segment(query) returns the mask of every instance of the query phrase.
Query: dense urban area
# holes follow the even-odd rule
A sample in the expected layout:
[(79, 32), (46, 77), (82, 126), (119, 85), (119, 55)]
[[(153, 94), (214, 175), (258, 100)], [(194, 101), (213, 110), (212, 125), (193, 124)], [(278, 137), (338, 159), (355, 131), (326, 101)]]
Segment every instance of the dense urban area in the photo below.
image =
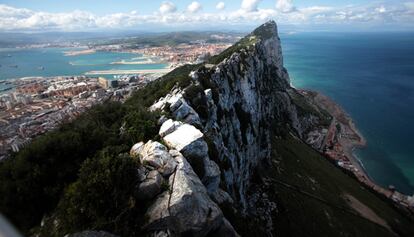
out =
[(4, 94), (0, 96), (0, 128), (2, 132), (0, 139), (0, 159), (5, 158), (11, 151), (16, 152), (29, 143), (31, 139), (37, 136), (55, 128), (61, 124), (72, 120), (94, 105), (102, 103), (108, 100), (122, 100), (127, 97), (131, 92), (144, 85), (150, 80), (144, 76), (125, 76), (118, 80), (114, 80), (110, 81), (102, 77), (96, 78), (84, 76), (75, 76), (71, 77), (26, 78), (0, 82), (10, 84), (15, 87), (13, 92)]
[[(0, 159), (4, 159), (12, 152), (18, 152), (35, 137), (53, 129), (61, 124), (72, 120), (92, 106), (108, 100), (124, 100), (134, 91), (151, 81), (183, 64), (198, 64), (219, 53), (231, 45), (227, 43), (207, 43), (203, 41), (184, 43), (174, 46), (169, 45), (152, 47), (140, 47), (133, 49), (122, 44), (109, 44), (92, 46), (84, 48), (78, 43), (65, 43), (57, 46), (76, 47), (71, 50), (64, 52), (66, 56), (70, 56), (93, 53), (97, 51), (107, 51), (126, 52), (144, 55), (147, 59), (146, 61), (132, 62), (114, 62), (114, 64), (149, 64), (162, 62), (170, 64), (169, 69), (139, 70), (132, 71), (128, 70), (114, 72), (123, 74), (113, 76), (116, 79), (85, 75), (71, 76), (41, 77), (33, 77), (13, 79), (0, 81), (7, 88), (0, 96), (0, 127), (2, 132), (0, 136)], [(41, 47), (56, 47), (56, 44), (42, 44), (40, 45), (29, 45), (24, 47), (36, 48)]]

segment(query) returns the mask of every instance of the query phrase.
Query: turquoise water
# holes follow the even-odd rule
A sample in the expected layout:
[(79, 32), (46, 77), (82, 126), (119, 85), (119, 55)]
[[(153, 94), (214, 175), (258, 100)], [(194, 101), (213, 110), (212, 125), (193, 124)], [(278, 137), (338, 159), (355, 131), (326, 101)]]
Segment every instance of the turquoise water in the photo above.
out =
[[(11, 78), (17, 78), (31, 76), (47, 76), (70, 75), (79, 75), (89, 71), (98, 70), (127, 70), (150, 69), (156, 69), (165, 68), (167, 64), (141, 64), (129, 65), (111, 64), (111, 63), (123, 60), (127, 61), (142, 61), (137, 54), (109, 52), (97, 52), (93, 54), (70, 56), (64, 56), (64, 51), (72, 50), (74, 49), (54, 48), (48, 48), (44, 49), (0, 49), (0, 80), (3, 80)], [(38, 70), (42, 65), (45, 70)], [(113, 75), (107, 75), (105, 77), (111, 78)], [(18, 67), (9, 67), (17, 64)]]
[(290, 35), (281, 35), (285, 64), (289, 72), (294, 86), (300, 88), (308, 88), (317, 90), (329, 96), (339, 103), (353, 118), (357, 126), (369, 142), (367, 147), (356, 151), (356, 154), (362, 162), (368, 173), (374, 180), (385, 187), (392, 184), (399, 190), (407, 194), (414, 194), (414, 45), (414, 33), (301, 33)]

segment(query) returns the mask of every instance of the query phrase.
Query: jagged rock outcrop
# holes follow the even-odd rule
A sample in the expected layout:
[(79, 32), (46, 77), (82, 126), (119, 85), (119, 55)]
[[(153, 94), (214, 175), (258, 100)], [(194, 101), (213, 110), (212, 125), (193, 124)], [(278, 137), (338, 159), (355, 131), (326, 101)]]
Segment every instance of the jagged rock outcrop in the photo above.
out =
[(168, 152), (166, 147), (160, 143), (155, 141), (150, 141), (145, 144), (142, 142), (135, 144), (131, 149), (130, 154), (133, 156), (138, 156), (142, 164), (151, 167), (155, 169), (164, 176), (170, 175), (174, 170), (177, 164), (175, 160), (171, 156)]
[[(147, 228), (157, 234), (188, 234), (194, 236), (203, 236), (214, 233), (218, 236), (237, 236), (237, 233), (226, 219), (217, 204), (229, 205), (243, 215), (253, 215), (262, 220), (270, 236), (272, 228), (272, 212), (276, 209), (275, 204), (267, 199), (260, 187), (251, 189), (251, 181), (254, 173), (260, 165), (268, 164), (271, 153), (271, 128), (278, 124), (290, 127), (300, 138), (305, 137), (318, 121), (318, 117), (302, 112), (294, 100), (300, 99), (295, 89), (291, 88), (288, 73), (284, 67), (280, 41), (275, 22), (271, 21), (258, 28), (239, 42), (212, 60), (213, 64), (205, 64), (190, 74), (193, 83), (187, 88), (176, 88), (149, 108), (153, 110), (162, 110), (169, 119), (162, 117), (159, 135), (168, 148), (170, 154), (178, 164), (174, 173), (169, 176), (168, 181), (171, 191), (166, 191), (159, 195), (147, 212), (148, 218)], [(135, 145), (131, 151), (140, 154), (141, 159), (158, 169), (164, 164), (166, 148), (154, 155), (150, 152), (143, 152), (147, 144)], [(150, 151), (158, 148), (152, 144)], [(256, 206), (259, 200), (262, 204), (260, 208)]]
[(201, 236), (205, 236), (211, 231), (217, 229), (224, 224), (224, 218), (220, 209), (209, 197), (206, 189), (185, 158), (176, 150), (169, 151), (174, 157), (178, 163), (177, 170), (169, 179), (169, 183), (171, 191), (164, 192), (153, 204), (147, 211), (148, 221), (147, 227), (150, 231), (153, 227), (156, 230), (163, 226), (167, 227), (171, 232), (178, 235)]
[[(146, 213), (146, 222), (144, 228), (151, 236), (206, 236), (214, 232), (219, 236), (239, 236), (231, 224), (227, 221), (218, 205), (210, 197), (206, 187), (194, 171), (193, 168), (184, 156), (178, 151), (171, 148), (170, 150), (159, 142), (149, 141), (146, 143), (141, 142), (134, 145), (131, 149), (131, 154), (139, 157), (142, 165), (137, 170), (140, 182), (136, 188), (136, 198), (139, 200), (146, 200), (152, 203)], [(175, 163), (174, 169), (171, 173), (166, 171), (162, 176), (158, 170), (166, 163)], [(185, 128), (191, 126), (190, 131), (201, 133), (200, 131), (188, 124), (179, 123), (177, 130), (182, 126)], [(195, 153), (191, 153), (191, 149), (184, 149), (185, 146), (177, 146), (185, 150), (190, 155), (200, 155), (199, 152)], [(202, 154), (204, 159), (208, 159), (208, 153)], [(226, 197), (221, 189), (218, 195)], [(202, 137), (192, 136), (194, 141)], [(168, 124), (178, 124), (169, 120)], [(192, 145), (189, 141), (186, 145)], [(179, 144), (177, 140), (174, 144)], [(171, 130), (171, 134), (175, 132)]]
[(217, 164), (209, 158), (208, 150), (208, 146), (204, 139), (204, 134), (198, 129), (192, 125), (180, 123), (181, 122), (167, 120), (161, 127), (159, 134), (170, 149), (174, 149), (179, 151), (187, 158), (202, 180), (210, 194), (215, 194), (218, 190), (220, 179), (220, 171)]
[(165, 109), (172, 114), (175, 119), (183, 121), (192, 125), (201, 126), (201, 122), (199, 117), (197, 113), (186, 101), (183, 97), (182, 91), (176, 89), (165, 97), (158, 99), (160, 100), (150, 107), (151, 112), (152, 111)]
[(204, 67), (195, 72), (193, 76), (196, 82), (210, 88), (204, 88), (208, 107), (208, 115), (205, 119), (203, 132), (208, 135), (217, 154), (216, 158), (221, 166), (221, 170), (224, 174), (224, 183), (233, 198), (241, 205), (243, 209), (247, 208), (246, 194), (253, 170), (259, 163), (270, 156), (270, 131), (271, 123), (289, 116), (285, 112), (290, 104), (289, 96), (286, 91), (291, 87), (287, 72), (283, 66), (283, 61), (281, 50), (280, 40), (277, 34), (276, 23), (269, 22), (254, 31), (238, 44), (244, 46), (216, 66)]
[[(219, 165), (223, 178), (222, 182), (231, 196), (244, 211), (248, 208), (247, 193), (254, 169), (261, 163), (267, 162), (271, 151), (271, 129), (275, 124), (280, 123), (284, 126), (289, 126), (295, 131), (299, 137), (303, 137), (318, 122), (317, 117), (304, 113), (300, 113), (292, 98), (298, 94), (290, 85), (290, 81), (287, 71), (283, 66), (283, 60), (280, 40), (278, 36), (276, 22), (270, 21), (261, 26), (228, 50), (232, 54), (215, 65), (206, 65), (190, 74), (194, 81), (193, 87), (199, 87), (202, 92), (188, 99), (187, 103), (198, 109), (194, 110), (205, 116), (199, 116), (202, 122), (202, 131), (209, 141), (209, 148), (215, 157), (209, 157)], [(186, 88), (184, 94), (189, 90), (195, 91), (195, 88)]]

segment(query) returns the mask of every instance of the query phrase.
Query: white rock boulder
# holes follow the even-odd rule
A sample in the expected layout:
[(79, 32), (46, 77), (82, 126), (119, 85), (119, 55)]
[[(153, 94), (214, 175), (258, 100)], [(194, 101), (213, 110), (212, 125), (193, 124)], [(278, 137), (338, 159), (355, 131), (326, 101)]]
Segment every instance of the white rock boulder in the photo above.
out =
[(139, 152), (141, 148), (144, 144), (143, 142), (139, 142), (139, 143), (134, 144), (131, 149), (130, 151), (130, 155), (133, 156), (138, 156)]
[(182, 123), (177, 121), (173, 121), (172, 119), (169, 119), (162, 123), (162, 124), (159, 131), (159, 134), (162, 138), (163, 137), (175, 131), (178, 127), (182, 125)]
[(138, 156), (140, 160), (143, 165), (152, 167), (158, 170), (163, 176), (167, 176), (174, 172), (175, 166), (176, 168), (177, 163), (168, 152), (167, 148), (159, 142), (149, 140), (146, 144), (140, 143), (135, 144), (132, 148), (130, 153)]
[(169, 148), (179, 150), (186, 158), (193, 157), (198, 157), (202, 158), (208, 154), (208, 149), (207, 145), (203, 139), (203, 133), (199, 130), (193, 126), (188, 124), (183, 124), (174, 131), (163, 138), (164, 141)]

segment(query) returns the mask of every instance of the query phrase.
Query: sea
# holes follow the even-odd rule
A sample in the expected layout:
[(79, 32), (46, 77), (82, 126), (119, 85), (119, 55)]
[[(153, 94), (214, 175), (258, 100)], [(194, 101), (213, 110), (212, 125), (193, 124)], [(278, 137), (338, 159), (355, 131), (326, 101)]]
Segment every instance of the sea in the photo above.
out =
[(285, 66), (289, 72), (292, 84), (298, 88), (306, 88), (318, 91), (332, 98), (351, 115), (357, 127), (367, 140), (367, 147), (353, 151), (371, 178), (379, 184), (385, 187), (392, 185), (400, 192), (410, 195), (414, 194), (414, 32), (354, 33), (311, 33), (294, 33), (281, 35), (282, 44)]
[[(4, 48), (0, 50), (0, 80), (6, 80), (12, 78), (16, 78), (36, 76), (64, 76), (81, 75), (87, 72), (93, 71), (112, 70), (130, 70), (153, 69), (162, 69), (169, 66), (163, 63), (139, 64), (111, 64), (117, 62), (137, 62), (147, 60), (143, 55), (132, 53), (108, 52), (99, 51), (95, 53), (72, 56), (65, 56), (65, 52), (70, 51), (82, 50), (73, 48), (45, 48), (17, 49)], [(102, 76), (112, 80), (114, 75), (93, 75), (96, 76)], [(0, 89), (5, 86), (0, 84)]]
[[(366, 148), (354, 150), (355, 154), (360, 161), (370, 177), (379, 184), (385, 187), (393, 185), (401, 192), (412, 196), (414, 192), (414, 33), (393, 32), (377, 33), (364, 33), (302, 32), (298, 33), (292, 32), (288, 34), (281, 34), (282, 46), (285, 66), (289, 72), (292, 84), (298, 88), (305, 88), (319, 91), (329, 96), (343, 107), (352, 117), (356, 125), (368, 142)], [(166, 64), (151, 64), (115, 65), (110, 63), (120, 61), (136, 61), (145, 60), (139, 55), (127, 53), (105, 52), (98, 52), (93, 54), (72, 56), (64, 56), (64, 52), (70, 49), (54, 48), (45, 49), (0, 49), (0, 80), (32, 76), (78, 75), (93, 70), (110, 70), (157, 69), (166, 68)], [(111, 75), (104, 75), (110, 79)], [(19, 67), (9, 67), (15, 65)]]

